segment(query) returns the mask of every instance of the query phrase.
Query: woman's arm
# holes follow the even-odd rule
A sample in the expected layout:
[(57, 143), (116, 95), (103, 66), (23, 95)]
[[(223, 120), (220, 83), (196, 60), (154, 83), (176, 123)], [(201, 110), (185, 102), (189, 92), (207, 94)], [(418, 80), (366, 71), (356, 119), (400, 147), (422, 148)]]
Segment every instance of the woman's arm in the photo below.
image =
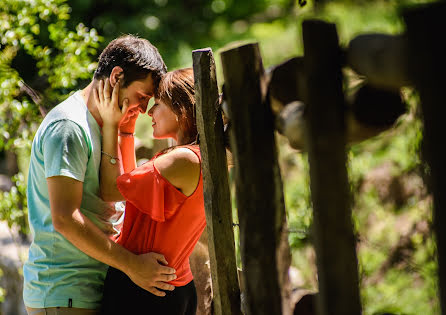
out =
[(128, 132), (123, 132), (120, 126), (120, 129), (118, 133), (119, 137), (119, 148), (121, 153), (123, 170), (125, 174), (126, 173), (130, 172), (136, 168), (136, 159), (133, 133)]
[(106, 201), (119, 201), (124, 199), (117, 187), (116, 181), (121, 172), (122, 161), (118, 152), (118, 135), (119, 123), (125, 115), (128, 107), (128, 100), (125, 100), (121, 110), (118, 105), (119, 93), (119, 80), (115, 85), (112, 92), (111, 87), (108, 78), (104, 83), (101, 79), (93, 94), (100, 114), (103, 121), (102, 132), (102, 153), (100, 173), (100, 189), (102, 198)]
[(136, 121), (138, 116), (139, 112), (132, 111), (134, 112), (127, 114), (125, 118), (120, 122), (118, 136), (119, 134), (119, 147), (122, 154), (122, 163), (125, 174), (131, 171), (136, 168), (136, 159), (134, 143), (134, 134)]

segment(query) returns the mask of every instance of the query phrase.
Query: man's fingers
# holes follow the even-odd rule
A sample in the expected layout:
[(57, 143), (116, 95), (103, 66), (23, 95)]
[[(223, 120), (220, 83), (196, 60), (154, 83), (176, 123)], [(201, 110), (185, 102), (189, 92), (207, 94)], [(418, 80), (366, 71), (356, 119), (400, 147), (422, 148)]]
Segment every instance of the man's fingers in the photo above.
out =
[(176, 270), (173, 268), (165, 266), (159, 266), (158, 273), (161, 274), (166, 274), (168, 275), (175, 274)]
[(155, 284), (155, 287), (163, 290), (173, 291), (175, 288), (175, 286), (168, 284), (164, 282), (157, 281)]
[(164, 282), (169, 282), (176, 279), (178, 277), (174, 274), (162, 274), (157, 277), (157, 281)]
[(168, 265), (168, 263), (164, 256), (164, 255), (156, 253), (153, 253), (154, 256), (156, 260), (160, 263), (164, 265)]
[(167, 294), (166, 293), (158, 290), (154, 287), (150, 287), (150, 288), (146, 290), (153, 294), (157, 296), (163, 297)]

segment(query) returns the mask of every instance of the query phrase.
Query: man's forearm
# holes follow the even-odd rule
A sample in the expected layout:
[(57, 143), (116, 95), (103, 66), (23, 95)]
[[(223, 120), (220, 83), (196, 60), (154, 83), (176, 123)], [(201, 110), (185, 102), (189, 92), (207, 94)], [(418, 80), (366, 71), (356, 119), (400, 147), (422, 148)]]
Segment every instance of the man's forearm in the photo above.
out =
[(103, 232), (87, 217), (81, 213), (79, 208), (72, 213), (72, 216), (64, 219), (54, 220), (54, 225), (57, 231), (60, 233), (69, 241), (80, 250), (91, 257), (106, 264), (118, 269), (126, 273), (131, 266), (135, 255), (124, 248), (120, 245), (114, 242)]

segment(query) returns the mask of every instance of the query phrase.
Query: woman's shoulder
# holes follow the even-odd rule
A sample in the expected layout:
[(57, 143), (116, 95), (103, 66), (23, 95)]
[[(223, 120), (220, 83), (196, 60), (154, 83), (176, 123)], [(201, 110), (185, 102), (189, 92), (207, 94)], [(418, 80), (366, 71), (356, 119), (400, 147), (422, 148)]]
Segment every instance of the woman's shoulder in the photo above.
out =
[(155, 160), (162, 158), (170, 160), (174, 163), (181, 165), (194, 164), (201, 164), (201, 156), (199, 146), (186, 145), (188, 146), (178, 146), (167, 152), (157, 157)]
[(154, 165), (158, 172), (174, 186), (181, 190), (185, 194), (188, 196), (194, 191), (199, 181), (201, 170), (201, 164), (199, 156), (196, 152), (186, 147), (180, 146), (164, 154), (157, 157), (154, 161)]

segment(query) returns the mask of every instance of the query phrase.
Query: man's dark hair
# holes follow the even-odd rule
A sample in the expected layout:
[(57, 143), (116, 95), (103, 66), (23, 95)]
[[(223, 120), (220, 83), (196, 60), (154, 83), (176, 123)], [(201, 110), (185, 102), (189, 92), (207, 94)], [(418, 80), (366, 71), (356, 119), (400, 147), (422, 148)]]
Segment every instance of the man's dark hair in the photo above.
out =
[(156, 47), (151, 44), (148, 40), (132, 35), (124, 35), (111, 41), (103, 51), (99, 57), (98, 66), (94, 74), (94, 79), (101, 79), (110, 76), (112, 69), (116, 66), (120, 66), (123, 70), (124, 74), (123, 83), (123, 87), (127, 87), (132, 81), (145, 79), (150, 72), (155, 85), (157, 85), (162, 75), (167, 72), (167, 68), (163, 60)]

